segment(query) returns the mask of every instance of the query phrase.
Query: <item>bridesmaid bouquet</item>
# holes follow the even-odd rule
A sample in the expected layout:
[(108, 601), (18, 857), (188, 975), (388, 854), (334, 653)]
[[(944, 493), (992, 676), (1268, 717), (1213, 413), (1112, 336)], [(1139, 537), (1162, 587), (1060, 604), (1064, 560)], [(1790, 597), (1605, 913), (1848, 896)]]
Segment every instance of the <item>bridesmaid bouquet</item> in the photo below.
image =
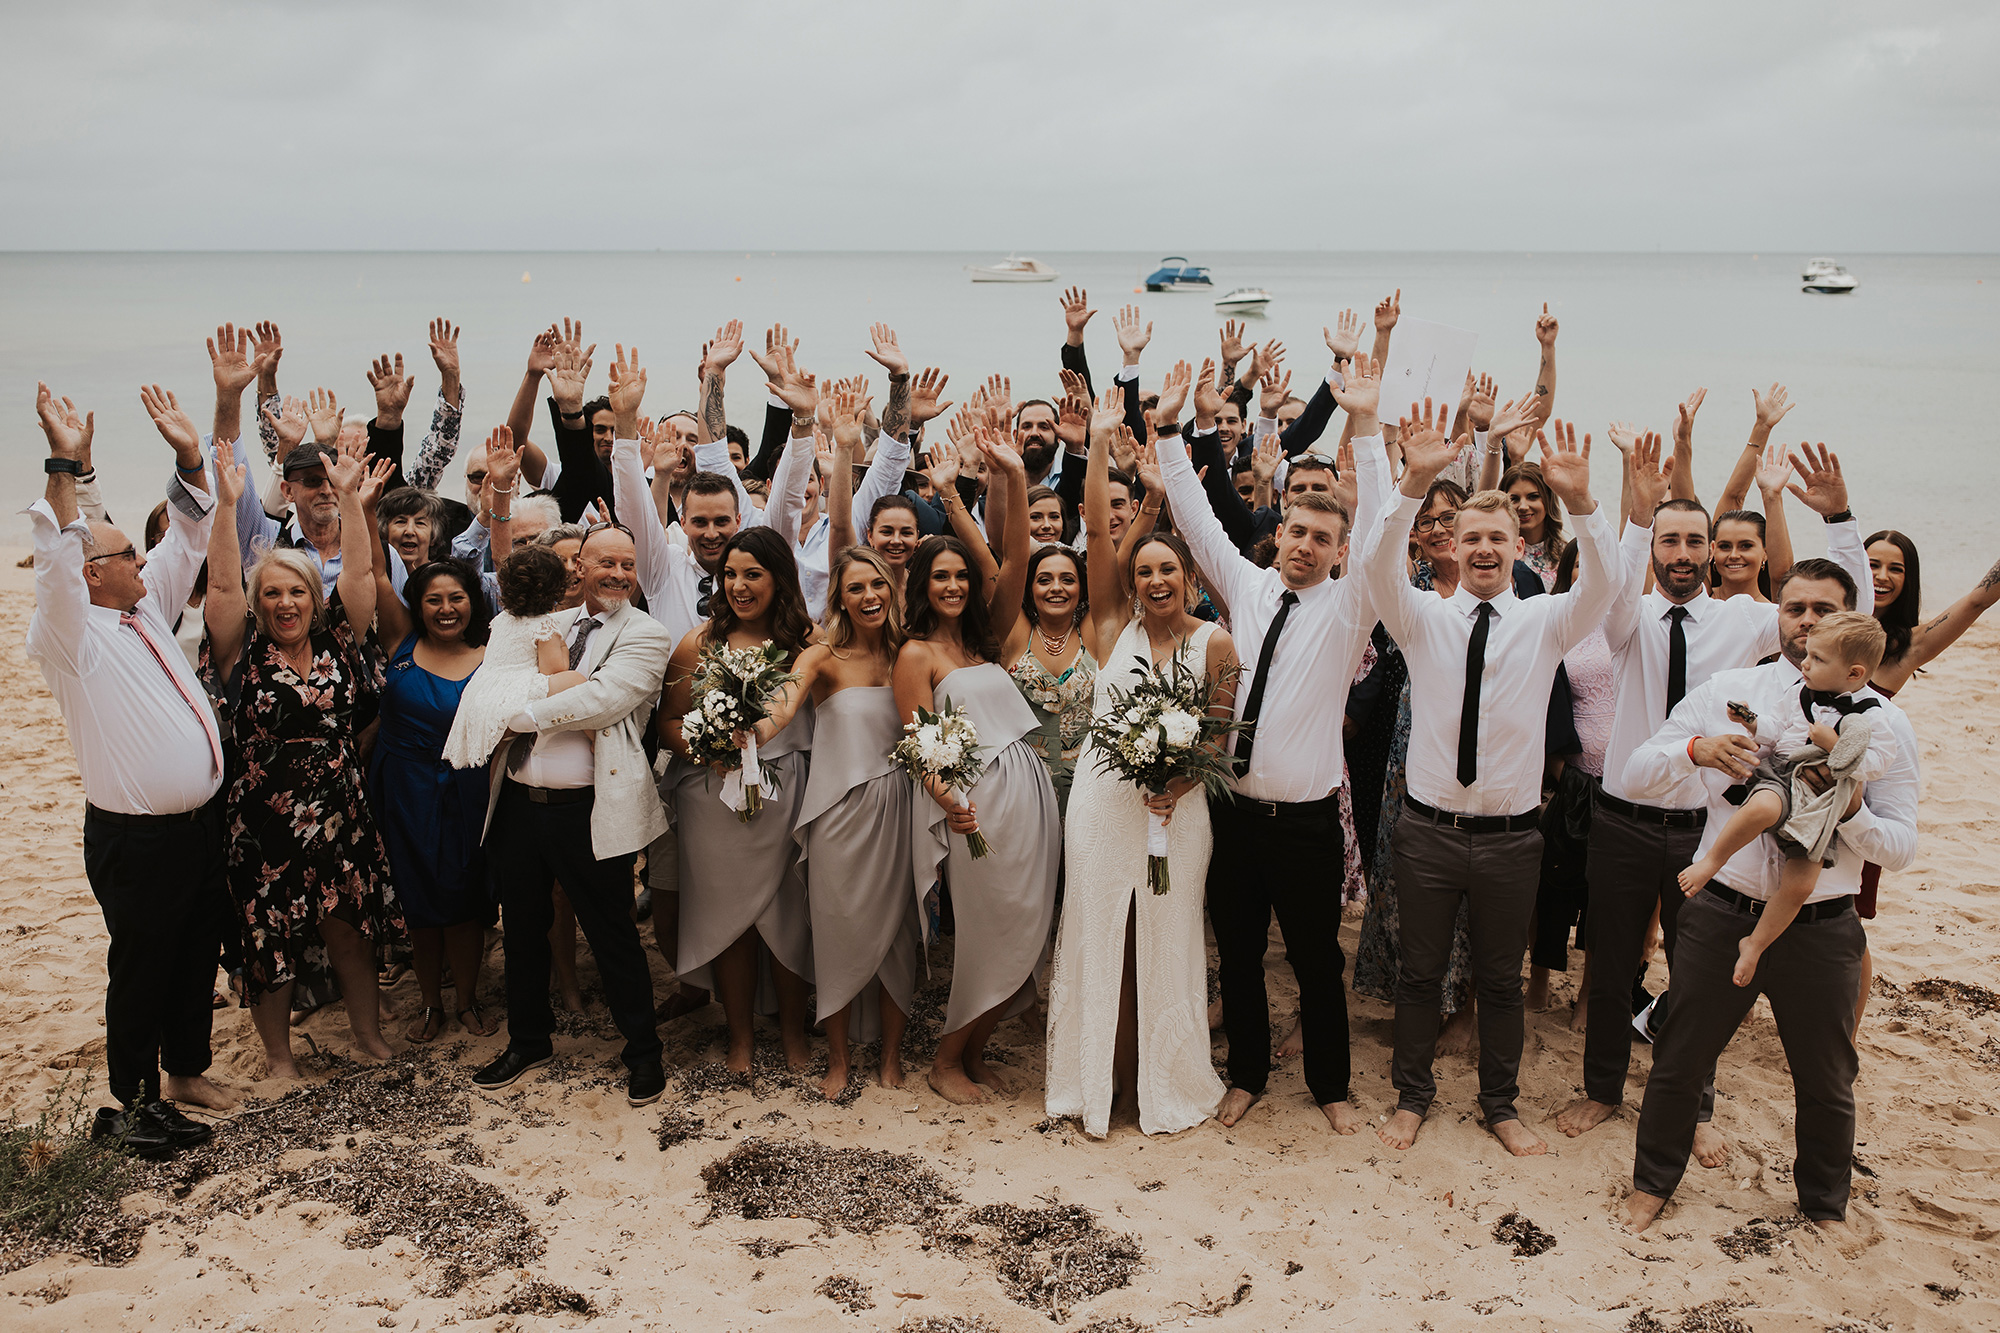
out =
[[(1221, 749), (1221, 739), (1241, 724), (1209, 715), (1217, 684), (1184, 665), (1178, 652), (1162, 666), (1137, 656), (1139, 680), (1129, 686), (1107, 685), (1111, 704), (1093, 723), (1091, 734), (1100, 767), (1154, 795), (1161, 794), (1176, 780), (1192, 779), (1214, 794), (1225, 792), (1233, 764)], [(1148, 809), (1148, 886), (1159, 896), (1170, 891), (1166, 818)]]
[(786, 669), (785, 653), (768, 641), (753, 648), (733, 649), (722, 643), (710, 643), (702, 649), (691, 687), (694, 707), (681, 718), (683, 738), (691, 758), (702, 765), (721, 763), (731, 768), (724, 781), (721, 798), (747, 824), (761, 809), (766, 781), (758, 761), (754, 727), (767, 716), (776, 693), (797, 677)]
[[(948, 700), (941, 714), (918, 708), (916, 720), (905, 724), (905, 734), (892, 755), (920, 785), (933, 777), (946, 787), (964, 804), (984, 769), (978, 754), (978, 734), (962, 707), (951, 707)], [(982, 834), (976, 830), (966, 836), (968, 851), (974, 859), (984, 858), (990, 849)]]

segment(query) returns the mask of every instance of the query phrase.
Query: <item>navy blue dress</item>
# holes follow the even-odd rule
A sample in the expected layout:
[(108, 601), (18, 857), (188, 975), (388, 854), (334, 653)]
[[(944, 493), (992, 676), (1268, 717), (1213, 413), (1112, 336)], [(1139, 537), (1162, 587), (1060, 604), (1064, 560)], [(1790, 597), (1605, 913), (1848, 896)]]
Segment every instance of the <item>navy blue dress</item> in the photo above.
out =
[(388, 666), (381, 701), (381, 722), (370, 765), (370, 795), (398, 895), (410, 928), (438, 928), (492, 918), (480, 841), (490, 787), (485, 768), (456, 770), (443, 760), (442, 754), (461, 696), (472, 676), (456, 682), (431, 674), (414, 661), (414, 633), (399, 646)]

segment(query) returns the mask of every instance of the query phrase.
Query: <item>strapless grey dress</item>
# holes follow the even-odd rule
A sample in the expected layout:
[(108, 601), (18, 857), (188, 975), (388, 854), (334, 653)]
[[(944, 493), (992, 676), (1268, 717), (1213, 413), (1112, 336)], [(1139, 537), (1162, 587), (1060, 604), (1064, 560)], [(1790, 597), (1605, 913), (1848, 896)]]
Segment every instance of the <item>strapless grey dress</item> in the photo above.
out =
[(817, 993), (816, 1022), (852, 1003), (848, 1034), (857, 1043), (881, 1037), (878, 996), (870, 982), (879, 976), (890, 999), (907, 1015), (912, 1002), (921, 926), (907, 853), (912, 821), (912, 781), (891, 755), (903, 732), (891, 687), (850, 687), (832, 693), (816, 707), (811, 770), (794, 834), (804, 857)]
[[(708, 964), (753, 925), (780, 964), (809, 981), (813, 978), (810, 922), (798, 846), (792, 832), (806, 797), (815, 716), (809, 699), (780, 733), (759, 750), (760, 765), (779, 780), (775, 792), (767, 779), (761, 812), (747, 824), (720, 799), (721, 779), (710, 770), (677, 758), (672, 772), (679, 847), (680, 907), (677, 973), (681, 980), (706, 988), (714, 987)], [(768, 997), (760, 995), (760, 1009), (769, 1008)]]
[(944, 808), (919, 789), (915, 794), (919, 816), (912, 843), (915, 890), (921, 895), (940, 879), (940, 866), (949, 880), (956, 928), (952, 989), (943, 1032), (957, 1031), (991, 1008), (1011, 1001), (1008, 1016), (1024, 1011), (1034, 1000), (1033, 975), (1049, 940), (1061, 854), (1061, 819), (1048, 768), (1024, 740), (1039, 724), (1006, 669), (992, 662), (953, 670), (935, 687), (934, 709), (962, 706), (977, 732), (987, 767), (970, 796), (990, 852), (982, 860), (970, 857), (965, 837), (950, 833)]

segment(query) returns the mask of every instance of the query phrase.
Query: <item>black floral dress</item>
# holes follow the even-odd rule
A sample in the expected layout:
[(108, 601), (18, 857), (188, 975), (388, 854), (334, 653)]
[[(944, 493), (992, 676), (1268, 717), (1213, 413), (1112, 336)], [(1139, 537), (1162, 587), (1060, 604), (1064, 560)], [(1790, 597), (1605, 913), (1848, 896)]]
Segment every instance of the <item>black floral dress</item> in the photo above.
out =
[[(309, 637), (314, 657), (303, 681), (274, 641), (253, 627), (227, 694), (234, 698), (227, 864), (231, 894), (242, 917), (246, 983), (253, 997), (303, 977), (328, 977), (330, 969), (318, 923), (334, 915), (377, 943), (403, 935), (405, 927), (384, 848), (366, 799), (365, 770), (357, 752), (356, 731), (378, 709), (378, 674), (342, 616), (332, 628), (316, 628)], [(204, 676), (216, 674), (205, 656)]]

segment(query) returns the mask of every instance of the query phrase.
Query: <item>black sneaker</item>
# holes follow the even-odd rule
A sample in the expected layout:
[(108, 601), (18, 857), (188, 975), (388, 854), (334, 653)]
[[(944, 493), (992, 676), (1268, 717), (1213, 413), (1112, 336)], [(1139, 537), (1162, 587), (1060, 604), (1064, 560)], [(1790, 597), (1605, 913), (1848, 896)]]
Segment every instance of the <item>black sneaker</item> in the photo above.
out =
[(635, 901), (635, 912), (636, 920), (642, 922), (650, 918), (652, 910), (652, 891), (651, 886), (640, 888)]
[(97, 1110), (90, 1132), (90, 1138), (131, 1155), (147, 1159), (156, 1159), (172, 1155), (177, 1147), (166, 1128), (148, 1116), (136, 1104), (128, 1108), (105, 1107)]
[(206, 1143), (214, 1137), (214, 1129), (211, 1125), (191, 1119), (166, 1100), (157, 1100), (140, 1106), (138, 1115), (165, 1130), (174, 1148), (184, 1148)]
[(667, 1082), (660, 1059), (656, 1056), (647, 1059), (632, 1068), (628, 1082), (628, 1103), (635, 1107), (649, 1105), (660, 1099), (666, 1088)]
[(485, 1092), (494, 1092), (510, 1087), (531, 1071), (549, 1064), (553, 1057), (552, 1051), (536, 1055), (529, 1055), (510, 1046), (497, 1058), (474, 1074), (471, 1079), (474, 1087)]

